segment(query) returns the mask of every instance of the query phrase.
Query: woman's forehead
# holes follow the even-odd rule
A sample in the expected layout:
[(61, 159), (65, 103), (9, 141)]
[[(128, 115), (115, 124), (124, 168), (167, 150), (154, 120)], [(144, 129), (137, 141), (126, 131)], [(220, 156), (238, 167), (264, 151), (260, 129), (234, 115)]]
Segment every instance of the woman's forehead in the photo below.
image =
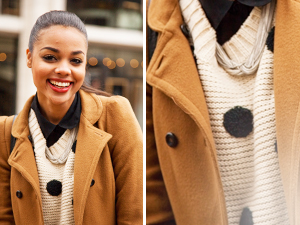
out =
[(80, 31), (77, 28), (69, 26), (57, 25), (53, 25), (51, 26), (40, 30), (40, 31), (38, 35), (39, 37), (43, 35), (53, 35), (53, 34), (57, 35), (61, 33), (61, 32), (68, 33), (72, 33), (72, 35), (79, 36), (85, 37), (83, 38), (86, 39), (85, 35)]
[(62, 45), (67, 44), (68, 46), (73, 45), (83, 48), (87, 48), (87, 41), (85, 35), (77, 29), (73, 27), (69, 27), (60, 25), (54, 25), (52, 26), (41, 30), (38, 35), (38, 39), (35, 45), (55, 44), (59, 44)]

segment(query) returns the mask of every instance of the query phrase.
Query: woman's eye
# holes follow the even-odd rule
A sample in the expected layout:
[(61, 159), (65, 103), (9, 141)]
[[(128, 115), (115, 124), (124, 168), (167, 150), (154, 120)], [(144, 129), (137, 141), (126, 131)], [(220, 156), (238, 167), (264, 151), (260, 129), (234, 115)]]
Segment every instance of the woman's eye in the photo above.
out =
[(71, 62), (77, 64), (81, 64), (82, 62), (82, 60), (77, 58), (73, 59), (72, 58)]
[(45, 55), (44, 57), (43, 55), (43, 59), (47, 61), (54, 61), (57, 59), (52, 55)]

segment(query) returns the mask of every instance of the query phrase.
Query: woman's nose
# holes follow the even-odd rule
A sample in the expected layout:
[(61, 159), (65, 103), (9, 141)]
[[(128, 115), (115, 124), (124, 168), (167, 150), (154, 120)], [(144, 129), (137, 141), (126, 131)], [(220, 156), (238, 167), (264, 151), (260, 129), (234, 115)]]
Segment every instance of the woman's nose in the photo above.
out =
[(71, 73), (71, 71), (69, 63), (65, 61), (61, 61), (57, 66), (55, 70), (56, 73), (64, 76), (72, 74)]

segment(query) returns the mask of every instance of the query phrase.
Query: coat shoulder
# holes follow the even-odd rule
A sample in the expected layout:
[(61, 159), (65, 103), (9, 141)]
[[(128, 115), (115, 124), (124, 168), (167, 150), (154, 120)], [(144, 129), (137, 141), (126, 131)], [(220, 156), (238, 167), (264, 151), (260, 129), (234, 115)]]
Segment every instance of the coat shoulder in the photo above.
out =
[(128, 99), (122, 96), (113, 96), (109, 97), (101, 96), (97, 96), (102, 103), (103, 105), (103, 109), (106, 120), (107, 127), (107, 131), (111, 133), (113, 133), (116, 131), (125, 130), (129, 128), (127, 127), (132, 127), (132, 129), (138, 131), (138, 134), (139, 133), (141, 129), (134, 112)]
[[(3, 158), (5, 154), (5, 158), (8, 158), (10, 153), (10, 145), (11, 131), (13, 119), (14, 116), (0, 116), (0, 152), (0, 157)], [(6, 149), (6, 151), (3, 150)]]
[(107, 107), (126, 107), (130, 106), (128, 99), (122, 96), (109, 96), (111, 97), (97, 95), (97, 98)]
[(116, 119), (121, 116), (124, 117), (135, 117), (132, 107), (128, 99), (122, 96), (109, 96), (111, 97), (101, 96), (97, 95), (97, 98), (101, 101), (103, 105), (103, 109), (107, 114), (108, 117), (112, 116)]

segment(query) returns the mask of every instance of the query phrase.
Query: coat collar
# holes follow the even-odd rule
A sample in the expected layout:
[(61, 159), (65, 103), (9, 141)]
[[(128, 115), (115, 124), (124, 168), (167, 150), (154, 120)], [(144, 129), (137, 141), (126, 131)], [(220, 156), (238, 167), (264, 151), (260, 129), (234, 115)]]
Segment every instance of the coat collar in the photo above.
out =
[[(99, 98), (95, 95), (93, 94), (87, 93), (81, 90), (79, 90), (80, 95), (81, 99), (82, 109), (81, 116), (83, 116), (89, 123), (94, 124), (97, 122), (100, 117), (102, 113), (103, 107), (102, 103)], [(12, 135), (17, 138), (20, 138), (24, 136), (29, 135), (28, 121), (28, 117), (32, 101), (33, 101), (34, 96), (31, 96), (27, 101), (23, 109), (17, 117), (14, 123), (14, 125), (12, 129)]]
[[(112, 136), (104, 131), (94, 126), (101, 117), (103, 110), (103, 106), (100, 98), (95, 95), (80, 90), (80, 94), (82, 106), (82, 110), (80, 119), (75, 157), (74, 174), (74, 214), (76, 224), (81, 224), (83, 219), (84, 210), (90, 184), (101, 154), (105, 146)], [(28, 138), (29, 134), (28, 116), (33, 96), (26, 102), (26, 103), (23, 109), (17, 117), (13, 125), (12, 134), (17, 140), (13, 151), (8, 160), (9, 164), (20, 172), (25, 179), (31, 184), (38, 198), (40, 204), (40, 208), (42, 211), (42, 204), (39, 185), (39, 181), (37, 168), (31, 143)]]
[[(176, 11), (177, 10), (179, 5), (177, 0), (160, 1), (156, 0), (148, 0), (149, 4), (149, 8), (147, 18), (148, 25), (154, 30), (160, 32), (162, 32), (165, 27), (167, 23), (169, 23), (174, 11)], [(181, 17), (180, 13), (179, 16), (177, 13), (177, 19), (178, 19), (182, 18)]]

